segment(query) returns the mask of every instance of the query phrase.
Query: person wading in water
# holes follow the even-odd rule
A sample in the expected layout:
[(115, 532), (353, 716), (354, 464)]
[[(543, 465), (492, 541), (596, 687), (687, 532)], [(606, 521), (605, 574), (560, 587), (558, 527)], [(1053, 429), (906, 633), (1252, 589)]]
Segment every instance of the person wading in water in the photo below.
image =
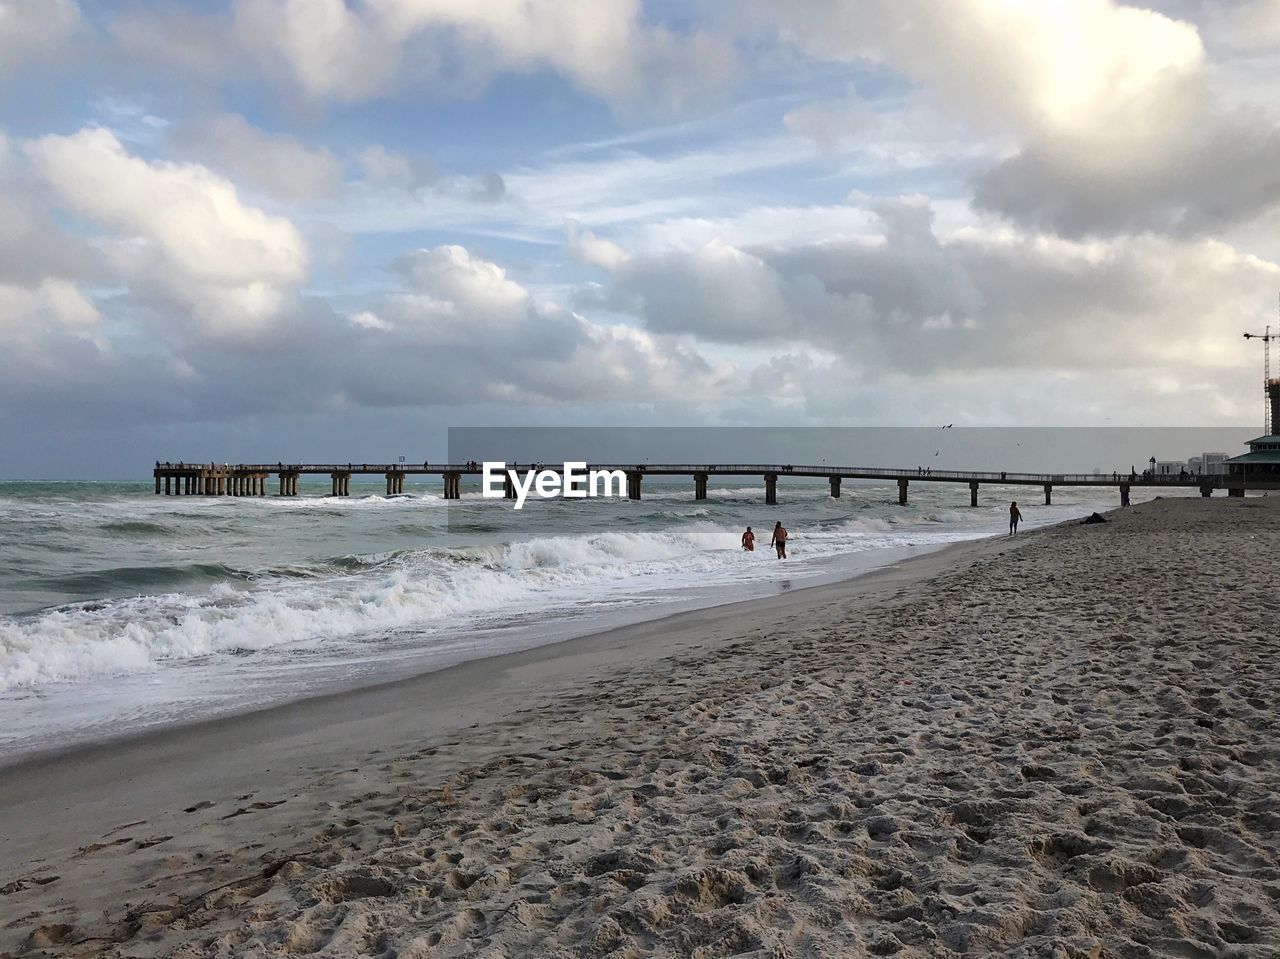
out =
[(1018, 525), (1022, 516), (1015, 500), (1010, 507), (1010, 535), (1016, 534)]
[(748, 526), (742, 537), (742, 548), (746, 551), (754, 551), (754, 547), (755, 537), (751, 527)]
[(777, 558), (781, 559), (786, 558), (786, 541), (788, 536), (788, 532), (782, 525), (780, 521), (776, 522), (772, 537), (771, 545), (776, 548), (777, 554)]

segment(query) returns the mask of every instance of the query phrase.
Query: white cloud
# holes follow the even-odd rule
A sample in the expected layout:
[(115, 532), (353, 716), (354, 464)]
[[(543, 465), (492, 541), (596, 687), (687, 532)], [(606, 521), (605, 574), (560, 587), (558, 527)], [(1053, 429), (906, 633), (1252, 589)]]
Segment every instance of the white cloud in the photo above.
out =
[[(1280, 178), (1275, 173), (1280, 125), (1265, 105), (1242, 106), (1236, 91), (1220, 91), (1195, 24), (1111, 0), (1076, 0), (1070, 3), (1028, 3), (1017, 0), (960, 0), (946, 5), (925, 0), (864, 0), (855, 18), (838, 0), (801, 0), (783, 5), (762, 4), (763, 15), (797, 46), (817, 57), (851, 61), (864, 56), (883, 61), (919, 84), (938, 108), (966, 119), (973, 131), (1006, 133), (1015, 137), (1015, 152), (975, 180), (977, 204), (1032, 226), (1079, 236), (1149, 230), (1200, 234), (1257, 217), (1280, 203)], [(1234, 7), (1215, 16), (1241, 30), (1268, 31), (1279, 8), (1270, 0)], [(795, 119), (836, 121), (813, 105), (794, 112)]]
[(0, 283), (0, 331), (33, 332), (35, 328), (51, 323), (70, 328), (90, 326), (98, 322), (101, 317), (96, 307), (69, 281), (45, 278), (35, 289)]
[(578, 221), (570, 219), (566, 224), (566, 230), (569, 247), (574, 256), (582, 262), (612, 270), (622, 267), (631, 256), (619, 246), (611, 241), (598, 236), (591, 231), (582, 229)]
[(409, 280), (415, 292), (428, 294), (453, 305), (463, 317), (473, 313), (509, 321), (522, 318), (531, 306), (530, 296), (524, 287), (507, 277), (505, 270), (497, 264), (473, 256), (466, 248), (456, 245), (448, 245), (430, 249), (421, 249), (408, 254), (397, 263), (397, 270)]
[(308, 253), (301, 236), (289, 221), (243, 204), (231, 183), (199, 165), (147, 161), (129, 154), (110, 130), (87, 128), (71, 136), (46, 136), (25, 144), (33, 168), (51, 186), (64, 207), (110, 231), (101, 241), (112, 263), (139, 295), (160, 294), (191, 309), (215, 334), (255, 331), (278, 313), (307, 276)]
[(474, 90), (502, 71), (529, 73), (545, 67), (559, 72), (587, 92), (618, 102), (644, 102), (646, 98), (676, 103), (703, 95), (708, 84), (720, 84), (732, 69), (731, 46), (707, 35), (680, 36), (662, 27), (642, 23), (640, 0), (489, 0), (479, 4), (464, 0), (363, 0), (351, 6), (341, 0), (235, 0), (235, 29), (243, 44), (268, 64), (283, 63), (304, 93), (316, 98), (356, 101), (391, 90), (404, 77), (437, 89), (451, 85), (461, 91)]
[[(766, 7), (788, 37), (815, 56), (846, 60), (868, 57), (882, 59), (929, 87), (932, 94), (951, 108), (984, 123), (1077, 147), (1080, 163), (1113, 163), (1133, 152), (1155, 149), (1183, 130), (1198, 115), (1204, 96), (1204, 50), (1195, 28), (1152, 11), (1119, 5), (1111, 0), (1074, 0), (1070, 3), (1028, 3), (1015, 0), (959, 0), (941, 5), (930, 0), (864, 0), (853, 15), (848, 5), (837, 0), (800, 0)], [(1103, 156), (1090, 153), (1105, 146)]]
[(238, 114), (217, 114), (189, 123), (178, 135), (178, 142), (196, 158), (221, 170), (235, 180), (252, 186), (281, 200), (304, 200), (335, 195), (342, 185), (342, 163), (327, 149), (310, 147), (288, 134), (271, 133), (255, 127)]
[(0, 76), (26, 62), (49, 56), (71, 38), (81, 24), (80, 10), (74, 0), (0, 0)]

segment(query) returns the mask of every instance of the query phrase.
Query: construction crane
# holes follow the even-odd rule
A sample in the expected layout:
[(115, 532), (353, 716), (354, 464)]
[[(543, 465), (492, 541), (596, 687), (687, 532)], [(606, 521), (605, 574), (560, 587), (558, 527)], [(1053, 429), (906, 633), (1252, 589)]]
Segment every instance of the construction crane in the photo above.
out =
[(1272, 334), (1270, 324), (1262, 334), (1245, 332), (1242, 336), (1247, 340), (1258, 339), (1262, 341), (1264, 349), (1264, 435), (1272, 435), (1275, 430), (1280, 430), (1280, 423), (1274, 422), (1273, 409), (1273, 395), (1280, 382), (1272, 379), (1270, 365), (1270, 343), (1273, 339), (1280, 340), (1280, 332)]

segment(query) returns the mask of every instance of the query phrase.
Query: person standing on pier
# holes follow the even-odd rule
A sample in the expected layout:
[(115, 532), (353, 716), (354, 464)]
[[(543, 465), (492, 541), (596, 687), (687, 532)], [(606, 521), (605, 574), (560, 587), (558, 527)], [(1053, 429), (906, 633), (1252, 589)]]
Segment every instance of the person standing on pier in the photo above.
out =
[(748, 526), (742, 537), (742, 547), (744, 550), (749, 552), (754, 551), (754, 545), (755, 537), (751, 527)]
[(1018, 525), (1022, 517), (1015, 500), (1010, 507), (1010, 535), (1016, 534)]
[(786, 553), (786, 541), (788, 536), (788, 532), (782, 525), (780, 521), (777, 521), (774, 529), (771, 544), (776, 550), (778, 559), (782, 559), (787, 558)]

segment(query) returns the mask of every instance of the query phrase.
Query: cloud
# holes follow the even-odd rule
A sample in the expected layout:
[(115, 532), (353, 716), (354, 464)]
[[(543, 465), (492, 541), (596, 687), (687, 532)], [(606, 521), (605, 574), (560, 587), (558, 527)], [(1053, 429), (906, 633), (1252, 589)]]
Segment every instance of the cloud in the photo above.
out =
[(50, 56), (72, 37), (81, 25), (81, 13), (74, 0), (0, 0), (0, 77), (27, 62)]
[(851, 95), (841, 100), (809, 104), (789, 110), (783, 117), (784, 125), (795, 134), (809, 137), (827, 149), (835, 149), (841, 142), (855, 139), (869, 139), (879, 125), (879, 118), (870, 104), (855, 95)]
[(430, 161), (424, 158), (391, 151), (380, 145), (372, 145), (359, 152), (358, 160), (367, 182), (374, 186), (413, 191), (429, 186), (438, 180), (439, 175)]
[(25, 151), (37, 174), (50, 186), (63, 207), (109, 231), (99, 241), (114, 269), (142, 298), (155, 297), (190, 310), (212, 334), (233, 335), (255, 331), (274, 318), (307, 276), (308, 253), (301, 236), (289, 221), (243, 204), (232, 184), (200, 165), (148, 161), (129, 154), (113, 133), (104, 129), (85, 129), (71, 136), (46, 136), (26, 143)]
[(1242, 50), (1274, 53), (1276, 47), (1280, 45), (1280, 0), (1246, 0), (1242, 2), (1208, 8), (1210, 30), (1215, 36)]
[(235, 0), (234, 29), (241, 42), (268, 66), (281, 65), (303, 92), (312, 98), (353, 102), (388, 93), (403, 81), (435, 91), (474, 92), (502, 72), (528, 73), (550, 68), (586, 92), (615, 102), (676, 104), (703, 96), (708, 86), (720, 86), (734, 68), (731, 45), (708, 34), (679, 35), (664, 27), (642, 22), (640, 0), (490, 0), (484, 4), (453, 0), (366, 0), (349, 6), (344, 0)]
[(1204, 235), (1255, 219), (1280, 205), (1280, 124), (1257, 111), (1241, 111), (1229, 116), (1209, 117), (1185, 139), (1143, 162), (1110, 171), (1106, 176), (1092, 176), (1057, 153), (1053, 144), (1036, 144), (973, 178), (974, 204), (1036, 228), (1076, 236), (1154, 231), (1179, 234)]
[(0, 283), (0, 332), (29, 333), (50, 323), (73, 328), (93, 325), (101, 319), (98, 309), (72, 284), (64, 280), (45, 279), (34, 289), (8, 284)]
[(615, 270), (625, 265), (630, 258), (629, 254), (614, 242), (598, 236), (590, 230), (584, 230), (576, 220), (571, 219), (566, 222), (566, 233), (570, 250), (578, 261), (611, 270)]
[(264, 131), (250, 124), (239, 114), (215, 114), (186, 124), (177, 134), (176, 141), (189, 155), (228, 174), (235, 181), (249, 185), (275, 198), (287, 201), (330, 197), (340, 192), (343, 176), (342, 163), (327, 149), (309, 147), (292, 136)]
[(699, 248), (637, 254), (613, 262), (609, 284), (584, 290), (578, 306), (634, 313), (652, 331), (735, 345), (818, 350), (839, 357), (873, 381), (895, 372), (926, 377), (948, 371), (968, 373), (1035, 370), (1070, 373), (1180, 367), (1189, 375), (1239, 362), (1234, 341), (1238, 320), (1256, 309), (1257, 289), (1272, 289), (1280, 278), (1280, 265), (1240, 252), (1217, 240), (1183, 241), (1146, 235), (1115, 241), (1074, 242), (1049, 235), (974, 228), (939, 236), (927, 204), (915, 200), (872, 204), (883, 225), (881, 234), (848, 240), (738, 249), (715, 240)]
[[(1199, 234), (1249, 220), (1280, 204), (1280, 180), (1275, 171), (1280, 124), (1261, 107), (1228, 106), (1213, 88), (1210, 65), (1196, 25), (1154, 11), (1103, 0), (1032, 4), (1001, 0), (963, 0), (945, 5), (922, 0), (867, 0), (854, 18), (835, 0), (803, 0), (785, 5), (765, 5), (766, 14), (791, 42), (813, 55), (836, 60), (880, 59), (916, 82), (938, 108), (965, 118), (973, 130), (1013, 135), (1016, 152), (974, 178), (976, 205), (1032, 227), (1079, 237), (1149, 230)], [(1278, 8), (1271, 2), (1245, 4), (1219, 16), (1237, 25), (1262, 23)], [(837, 123), (830, 110), (811, 105), (793, 112), (791, 125), (803, 128)]]
[(1086, 162), (1088, 150), (1106, 144), (1110, 159), (1159, 146), (1195, 117), (1204, 95), (1204, 49), (1194, 27), (1154, 12), (1116, 4), (1111, 0), (1077, 0), (1071, 3), (1024, 3), (1011, 0), (961, 0), (943, 5), (927, 0), (865, 0), (852, 17), (847, 4), (832, 0), (798, 0), (792, 3), (764, 6), (788, 39), (815, 56), (837, 60), (882, 59), (923, 85), (942, 103), (982, 123), (1076, 146)]

